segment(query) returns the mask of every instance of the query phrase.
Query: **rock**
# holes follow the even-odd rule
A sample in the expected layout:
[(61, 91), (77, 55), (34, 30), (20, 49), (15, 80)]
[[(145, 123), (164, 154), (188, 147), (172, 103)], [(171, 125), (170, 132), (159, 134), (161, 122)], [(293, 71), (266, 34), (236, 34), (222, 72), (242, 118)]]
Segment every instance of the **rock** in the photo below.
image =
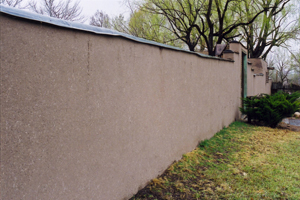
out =
[[(294, 117), (290, 117), (288, 118), (284, 118), (277, 126), (277, 128), (284, 129), (288, 129), (288, 130), (300, 132), (300, 126), (295, 123), (295, 121), (298, 122), (296, 121), (300, 121), (300, 119), (298, 119)], [(293, 122), (291, 125), (290, 122)]]
[(294, 117), (299, 118), (300, 118), (300, 112), (295, 112), (294, 115)]

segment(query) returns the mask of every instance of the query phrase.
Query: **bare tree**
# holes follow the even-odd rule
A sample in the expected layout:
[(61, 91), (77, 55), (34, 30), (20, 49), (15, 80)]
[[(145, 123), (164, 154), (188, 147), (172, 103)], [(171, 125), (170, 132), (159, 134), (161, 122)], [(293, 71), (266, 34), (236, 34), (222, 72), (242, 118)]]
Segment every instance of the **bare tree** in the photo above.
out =
[(292, 51), (288, 51), (292, 54), (292, 61), (294, 66), (297, 67), (297, 70), (300, 74), (300, 48), (298, 53), (293, 53)]
[(107, 28), (111, 28), (111, 24), (109, 16), (102, 11), (97, 10), (95, 14), (90, 18), (90, 25), (101, 27)]
[(85, 21), (85, 17), (81, 15), (83, 9), (79, 6), (80, 2), (80, 1), (73, 2), (72, 0), (64, 0), (66, 1), (58, 0), (41, 0), (41, 4), (40, 7), (36, 1), (31, 1), (29, 4), (30, 9), (35, 12), (40, 14), (47, 15), (51, 17), (53, 17), (65, 20), (83, 22)]
[(277, 73), (280, 80), (280, 82), (284, 83), (287, 82), (288, 84), (288, 77), (289, 75), (292, 71), (292, 67), (289, 66), (288, 63), (287, 63), (283, 61), (279, 61), (279, 63), (277, 63), (277, 69), (276, 69), (278, 73)]
[(0, 4), (1, 4), (13, 7), (24, 8), (20, 6), (22, 5), (21, 4), (23, 0), (0, 0)]
[[(287, 41), (292, 39), (296, 40), (300, 30), (300, 23), (299, 19), (300, 17), (296, 10), (298, 10), (291, 0), (280, 1), (276, 0), (269, 0), (264, 3), (269, 4), (273, 2), (274, 6), (270, 9), (257, 18), (253, 23), (246, 26), (242, 26), (243, 37), (243, 41), (247, 42), (248, 53), (250, 58), (257, 58), (262, 57), (264, 60), (274, 47), (278, 47), (280, 46), (286, 48), (290, 47), (286, 43)], [(250, 9), (251, 10), (253, 5), (247, 5), (246, 10), (247, 16)]]
[[(168, 28), (170, 32), (187, 45), (190, 51), (194, 51), (198, 43), (202, 36), (197, 29), (199, 22), (200, 24), (199, 15), (201, 10), (204, 9), (204, 5), (203, 1), (191, 0), (186, 1), (176, 0), (167, 0), (163, 1), (157, 0), (148, 0), (144, 5), (143, 9), (151, 13), (161, 15), (169, 22)], [(204, 22), (206, 27), (208, 23)]]
[[(200, 40), (205, 42), (207, 50), (210, 56), (215, 54), (214, 49), (216, 45), (224, 41), (229, 41), (236, 37), (240, 36), (238, 30), (241, 26), (245, 26), (251, 24), (262, 13), (273, 7), (273, 4), (260, 4), (258, 0), (252, 0), (250, 3), (249, 0), (147, 0), (145, 5), (146, 11), (156, 14), (163, 15), (171, 25), (172, 31), (177, 37), (187, 44), (190, 50), (193, 51)], [(246, 4), (251, 4), (253, 11), (250, 15), (245, 15), (244, 10)], [(281, 2), (286, 0), (277, 0)]]
[(290, 81), (290, 76), (296, 72), (292, 62), (291, 61), (290, 56), (285, 53), (287, 52), (280, 51), (276, 52), (276, 53), (269, 56), (268, 55), (267, 62), (269, 67), (273, 67), (275, 68), (270, 75), (272, 78), (274, 82), (289, 83)]

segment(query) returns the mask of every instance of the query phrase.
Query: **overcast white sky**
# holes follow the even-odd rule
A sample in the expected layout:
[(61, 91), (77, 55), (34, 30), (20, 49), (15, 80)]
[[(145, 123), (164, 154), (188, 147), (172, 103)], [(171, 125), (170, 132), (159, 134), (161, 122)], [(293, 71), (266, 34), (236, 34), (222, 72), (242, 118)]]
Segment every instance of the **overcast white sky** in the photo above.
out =
[[(129, 16), (129, 10), (124, 3), (124, 0), (79, 0), (80, 4), (80, 6), (83, 10), (82, 11), (82, 15), (83, 15), (87, 18), (86, 22), (88, 23), (89, 22), (89, 18), (97, 11), (97, 9), (101, 11), (101, 10), (110, 16), (110, 17), (117, 16), (120, 14), (123, 14), (127, 19)], [(21, 5), (25, 5), (32, 0), (24, 0)], [(39, 0), (34, 0), (37, 2), (42, 2)], [(73, 3), (77, 1), (78, 0), (72, 0)]]
[(117, 16), (120, 14), (128, 15), (127, 9), (128, 8), (124, 5), (123, 0), (81, 0), (80, 3), (80, 4), (83, 9), (82, 14), (89, 18), (91, 16), (98, 10), (102, 10), (103, 11), (110, 16)]

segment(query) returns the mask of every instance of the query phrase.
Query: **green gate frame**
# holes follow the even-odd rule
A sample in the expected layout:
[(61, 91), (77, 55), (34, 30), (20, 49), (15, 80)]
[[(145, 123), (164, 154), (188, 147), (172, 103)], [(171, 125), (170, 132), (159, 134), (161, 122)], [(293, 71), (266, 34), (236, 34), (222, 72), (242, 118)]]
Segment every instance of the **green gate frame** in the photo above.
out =
[(247, 59), (247, 54), (243, 52), (242, 53), (242, 98), (246, 98), (247, 96), (247, 62), (248, 64)]

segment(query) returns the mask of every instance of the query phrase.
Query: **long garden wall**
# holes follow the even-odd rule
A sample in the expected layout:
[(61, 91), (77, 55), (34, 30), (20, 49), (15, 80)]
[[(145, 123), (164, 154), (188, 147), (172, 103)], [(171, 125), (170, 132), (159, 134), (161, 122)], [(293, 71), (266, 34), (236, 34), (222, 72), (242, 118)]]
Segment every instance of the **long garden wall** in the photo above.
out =
[(239, 118), (239, 109), (241, 102), (241, 63), (223, 60), (163, 47), (143, 43), (117, 36), (96, 34), (91, 32), (57, 26), (40, 21), (30, 20), (9, 14), (0, 13), (1, 53), (1, 199), (92, 199), (106, 199), (113, 200), (129, 198), (149, 181), (161, 173), (175, 160), (180, 159), (183, 154), (194, 149), (200, 141), (211, 137), (221, 129)]

